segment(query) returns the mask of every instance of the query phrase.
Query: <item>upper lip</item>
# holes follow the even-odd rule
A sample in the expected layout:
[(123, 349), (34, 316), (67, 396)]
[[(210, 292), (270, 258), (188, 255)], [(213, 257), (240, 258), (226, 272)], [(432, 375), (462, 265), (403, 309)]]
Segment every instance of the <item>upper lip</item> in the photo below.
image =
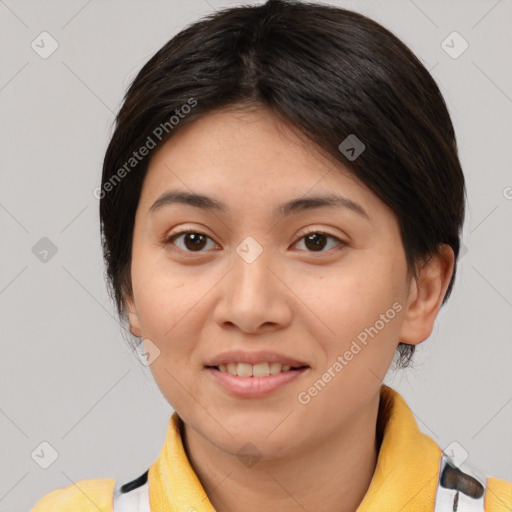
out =
[(228, 351), (220, 354), (209, 360), (204, 366), (219, 366), (220, 364), (239, 363), (247, 363), (255, 365), (262, 362), (266, 362), (270, 363), (275, 362), (294, 367), (310, 366), (306, 363), (279, 353), (271, 351), (248, 352), (240, 351)]

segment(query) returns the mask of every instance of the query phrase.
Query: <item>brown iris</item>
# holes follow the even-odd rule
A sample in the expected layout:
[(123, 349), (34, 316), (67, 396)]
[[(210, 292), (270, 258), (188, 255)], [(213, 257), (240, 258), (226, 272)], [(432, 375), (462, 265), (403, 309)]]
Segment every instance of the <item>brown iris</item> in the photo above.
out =
[(314, 251), (322, 250), (325, 246), (327, 236), (320, 233), (312, 233), (304, 237), (306, 246)]
[[(198, 249), (196, 250), (201, 250), (205, 246), (207, 237), (205, 235), (198, 233), (189, 232), (184, 234), (184, 243), (187, 249), (193, 250)], [(190, 241), (190, 244), (187, 242)]]

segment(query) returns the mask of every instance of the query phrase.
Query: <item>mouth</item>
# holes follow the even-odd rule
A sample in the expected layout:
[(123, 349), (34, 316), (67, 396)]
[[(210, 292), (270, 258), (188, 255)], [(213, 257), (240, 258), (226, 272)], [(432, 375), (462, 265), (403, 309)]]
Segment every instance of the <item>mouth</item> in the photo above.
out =
[(312, 369), (307, 365), (294, 367), (277, 364), (282, 367), (277, 371), (277, 366), (274, 366), (275, 373), (264, 372), (259, 370), (266, 370), (265, 363), (254, 365), (256, 375), (252, 374), (253, 365), (242, 363), (231, 363), (228, 365), (220, 365), (216, 366), (210, 365), (204, 367), (205, 371), (209, 375), (213, 382), (230, 395), (238, 398), (249, 399), (254, 399), (267, 397), (303, 378)]
[(307, 365), (298, 366), (282, 365), (278, 363), (263, 363), (255, 365), (240, 363), (230, 363), (213, 366), (205, 366), (206, 369), (214, 370), (219, 372), (231, 374), (231, 375), (244, 378), (262, 378), (283, 373), (293, 372), (303, 370), (310, 367)]

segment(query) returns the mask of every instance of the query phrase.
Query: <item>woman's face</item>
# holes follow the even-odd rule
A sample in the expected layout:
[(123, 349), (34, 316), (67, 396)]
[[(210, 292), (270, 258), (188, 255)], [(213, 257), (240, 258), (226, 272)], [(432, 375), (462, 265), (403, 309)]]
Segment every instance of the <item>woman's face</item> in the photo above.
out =
[[(274, 457), (327, 438), (376, 397), (397, 348), (411, 283), (396, 217), (386, 205), (345, 170), (342, 164), (324, 158), (267, 110), (231, 113), (216, 111), (183, 128), (153, 155), (143, 187), (135, 219), (131, 271), (134, 299), (128, 302), (133, 333), (143, 338), (150, 355), (152, 375), (169, 403), (192, 429), (226, 452), (235, 454), (250, 441), (263, 457)], [(289, 358), (308, 367), (265, 377), (235, 377), (207, 367), (219, 356), (232, 350), (252, 355), (262, 351), (276, 353), (260, 357), (262, 363)], [(188, 204), (182, 201), (156, 201), (169, 191), (178, 194), (197, 194), (211, 199)], [(265, 384), (242, 391), (249, 378), (281, 384), (263, 393)], [(338, 196), (343, 199), (323, 206), (305, 200), (322, 196)], [(265, 365), (259, 365), (255, 371), (266, 371)], [(242, 364), (240, 372), (253, 368)], [(282, 204), (297, 204), (282, 210)], [(195, 234), (180, 234), (187, 229)]]

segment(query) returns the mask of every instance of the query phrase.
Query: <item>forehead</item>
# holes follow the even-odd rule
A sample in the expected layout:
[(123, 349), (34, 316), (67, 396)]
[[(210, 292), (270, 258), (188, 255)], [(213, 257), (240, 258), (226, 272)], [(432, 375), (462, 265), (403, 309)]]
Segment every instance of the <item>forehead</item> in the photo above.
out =
[(149, 165), (141, 196), (140, 206), (148, 210), (156, 199), (166, 190), (181, 188), (191, 193), (202, 193), (229, 198), (228, 202), (238, 206), (267, 204), (271, 202), (282, 204), (292, 197), (324, 195), (328, 193), (338, 192), (358, 203), (365, 202), (367, 211), (375, 210), (381, 202), (370, 190), (356, 179), (347, 167), (327, 155), (292, 126), (281, 121), (266, 108), (236, 111), (218, 111), (205, 115), (180, 129), (163, 145), (156, 150)]

